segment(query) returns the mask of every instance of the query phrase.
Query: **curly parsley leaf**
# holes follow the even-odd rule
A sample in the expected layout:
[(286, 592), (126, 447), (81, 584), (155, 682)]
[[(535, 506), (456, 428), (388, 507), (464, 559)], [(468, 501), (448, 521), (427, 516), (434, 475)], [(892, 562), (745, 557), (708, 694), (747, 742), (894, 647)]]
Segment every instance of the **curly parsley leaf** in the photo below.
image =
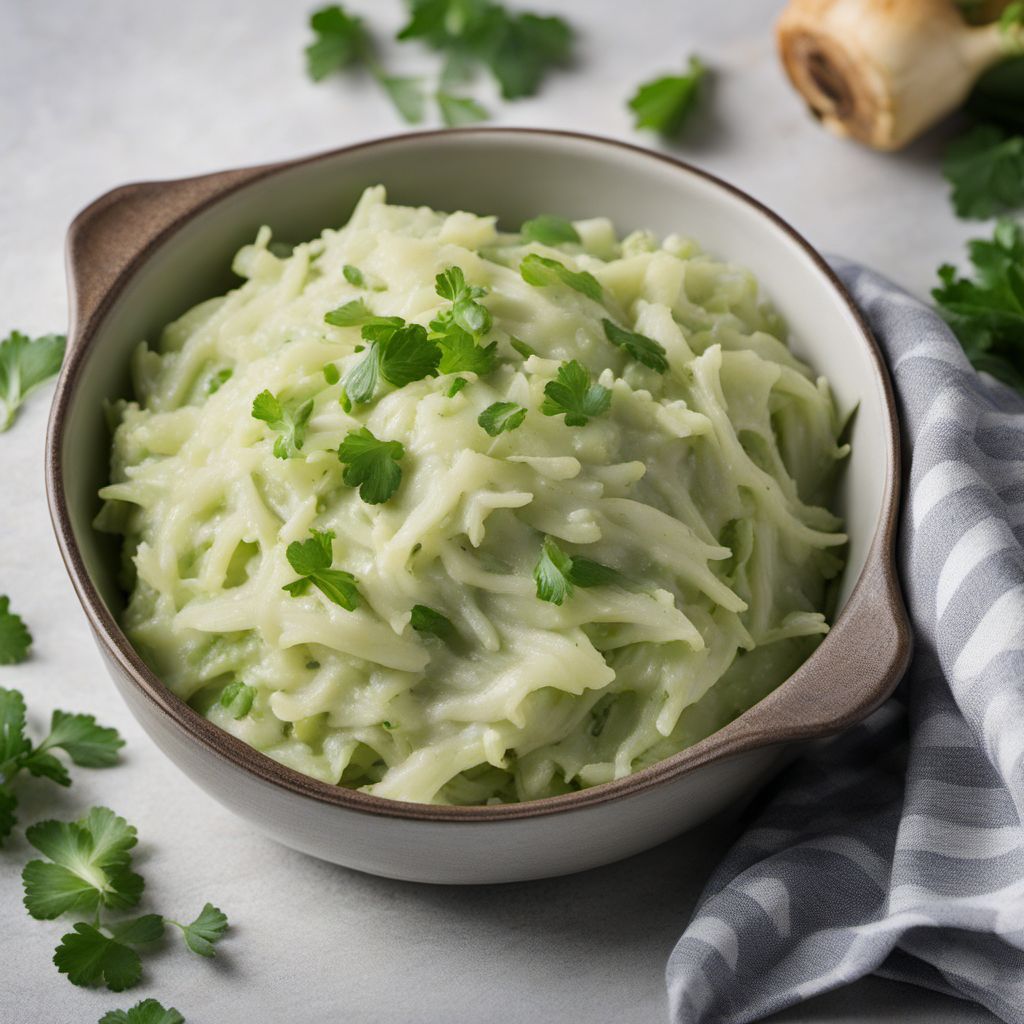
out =
[(314, 12), (310, 17), (309, 24), (316, 37), (314, 42), (305, 49), (309, 78), (317, 82), (334, 72), (345, 68), (364, 59), (368, 50), (369, 40), (361, 18), (349, 14), (339, 5), (330, 5)]
[(580, 235), (571, 222), (564, 218), (552, 215), (540, 215), (523, 223), (520, 230), (521, 238), (527, 242), (536, 242), (550, 246), (581, 242)]
[(665, 348), (658, 342), (644, 335), (620, 327), (608, 319), (603, 319), (602, 323), (606, 337), (611, 343), (624, 350), (635, 360), (660, 373), (667, 372), (668, 366)]
[(98, 1024), (186, 1024), (185, 1019), (176, 1008), (165, 1008), (156, 1000), (151, 998), (139, 1002), (126, 1010), (110, 1010), (99, 1020)]
[(233, 375), (233, 370), (230, 368), (223, 368), (211, 377), (207, 385), (206, 391), (207, 395), (214, 395)]
[(215, 955), (214, 945), (222, 938), (228, 927), (228, 920), (225, 914), (208, 901), (194, 921), (186, 925), (182, 925), (177, 922), (168, 922), (181, 928), (186, 945), (190, 950), (198, 955), (209, 958)]
[(544, 388), (544, 397), (540, 411), (547, 416), (564, 415), (566, 426), (585, 426), (590, 418), (607, 412), (611, 403), (611, 391), (599, 384), (592, 383), (588, 371), (576, 360), (561, 364), (557, 372), (556, 379), (547, 383)]
[(357, 298), (347, 302), (324, 315), (325, 322), (334, 326), (351, 326), (382, 325), (399, 327), (404, 325), (405, 321), (401, 317), (376, 315), (369, 308), (364, 299)]
[(985, 219), (1024, 206), (1024, 136), (1008, 134), (996, 126), (984, 124), (977, 126), (954, 141), (947, 150), (943, 166), (943, 173), (952, 186), (952, 199), (957, 215), (963, 218)]
[(256, 688), (239, 680), (236, 680), (224, 687), (219, 698), (220, 705), (229, 711), (233, 719), (239, 720), (247, 716), (251, 710), (256, 694)]
[(305, 594), (311, 585), (316, 587), (332, 602), (350, 611), (357, 607), (360, 599), (354, 576), (346, 571), (332, 569), (333, 555), (332, 542), (335, 536), (333, 531), (319, 531), (311, 529), (311, 538), (301, 542), (296, 541), (289, 544), (286, 550), (286, 558), (293, 569), (300, 577), (282, 588), (295, 597)]
[(540, 557), (533, 572), (537, 597), (545, 601), (559, 605), (572, 596), (575, 586), (584, 588), (614, 584), (622, 578), (617, 571), (592, 560), (568, 555), (550, 537), (546, 537), (543, 543)]
[(939, 310), (955, 332), (973, 366), (1024, 392), (1024, 228), (1010, 220), (997, 223), (992, 240), (975, 240), (969, 243), (969, 254), (974, 270), (973, 277), (961, 277), (953, 266), (945, 265), (939, 268), (940, 286), (931, 292)]
[(438, 369), (441, 374), (464, 372), (472, 372), (480, 376), (486, 375), (493, 370), (496, 360), (497, 342), (492, 342), (486, 346), (480, 346), (468, 332), (452, 324), (448, 328), (446, 333), (434, 339), (442, 351)]
[(30, 633), (20, 616), (10, 610), (10, 602), (7, 596), (0, 595), (0, 665), (13, 665), (26, 660), (32, 640)]
[(360, 404), (372, 401), (381, 377), (397, 388), (432, 375), (436, 376), (442, 352), (435, 340), (428, 337), (426, 331), (420, 324), (410, 324), (398, 327), (390, 324), (370, 324), (363, 327), (362, 336), (370, 343), (362, 359), (346, 376), (343, 385), (348, 398)]
[(131, 850), (137, 843), (135, 828), (106, 807), (94, 807), (78, 822), (43, 821), (30, 826), (25, 833), (27, 841), (49, 860), (32, 860), (23, 869), (24, 903), (30, 915), (38, 919), (52, 919), (68, 911), (93, 912), (100, 908), (127, 909), (138, 902), (144, 887), (143, 878), (131, 871)]
[(91, 924), (76, 923), (72, 932), (64, 935), (54, 954), (53, 960), (60, 973), (66, 974), (70, 982), (78, 986), (93, 987), (103, 984), (111, 991), (120, 992), (137, 984), (141, 978), (142, 966), (140, 957), (132, 948), (109, 937)]
[(297, 406), (284, 403), (267, 389), (254, 398), (251, 414), (253, 418), (264, 422), (279, 435), (274, 442), (273, 453), (279, 460), (297, 456), (304, 444), (307, 427), (313, 408), (313, 398), (308, 399)]
[(532, 252), (522, 260), (520, 266), (520, 274), (524, 281), (536, 287), (546, 287), (559, 284), (565, 285), (599, 303), (603, 297), (603, 289), (598, 280), (587, 271), (572, 271), (559, 261)]
[(358, 487), (361, 499), (369, 504), (380, 504), (386, 502), (399, 487), (402, 473), (399, 463), (405, 454), (403, 445), (399, 441), (377, 439), (368, 428), (363, 427), (356, 431), (350, 431), (338, 449), (338, 458), (345, 466), (342, 479), (349, 486)]
[(640, 85), (628, 104), (634, 115), (636, 129), (650, 128), (667, 137), (677, 136), (694, 109), (706, 74), (706, 68), (697, 57), (691, 56), (686, 74), (661, 77)]
[(451, 621), (441, 613), (427, 606), (418, 604), (412, 607), (410, 624), (415, 631), (435, 636), (444, 641), (449, 641), (456, 636), (455, 628)]
[(478, 418), (478, 423), (490, 437), (495, 437), (504, 432), (511, 431), (519, 427), (524, 421), (528, 411), (514, 402), (498, 402), (492, 404), (482, 411)]
[(66, 347), (65, 335), (51, 334), (32, 339), (18, 331), (12, 331), (0, 344), (0, 432), (6, 431), (11, 425), (18, 409), (29, 394), (60, 371)]

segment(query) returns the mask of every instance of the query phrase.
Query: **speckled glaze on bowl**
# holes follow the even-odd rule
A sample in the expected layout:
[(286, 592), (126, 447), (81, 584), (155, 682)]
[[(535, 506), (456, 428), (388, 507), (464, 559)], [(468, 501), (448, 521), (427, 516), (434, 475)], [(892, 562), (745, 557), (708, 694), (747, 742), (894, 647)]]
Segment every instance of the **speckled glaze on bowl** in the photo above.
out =
[[(891, 692), (909, 657), (909, 632), (892, 562), (899, 481), (898, 431), (888, 376), (867, 328), (833, 274), (806, 242), (777, 216), (734, 188), (688, 165), (618, 142), (569, 133), (507, 129), (474, 129), (397, 136), (292, 161), (181, 180), (122, 186), (94, 201), (71, 224), (67, 248), (71, 301), (69, 354), (58, 385), (49, 426), (46, 471), (51, 514), (62, 555), (110, 673), (129, 708), (159, 747), (193, 780), (226, 806), (288, 846), (334, 862), (381, 875), (437, 883), (488, 883), (558, 875), (607, 863), (655, 845), (744, 798), (759, 785), (795, 742), (840, 730), (865, 716)], [(227, 290), (231, 255), (266, 222), (280, 239), (303, 240), (346, 220), (363, 186), (381, 182), (394, 202), (497, 214), (507, 227), (543, 211), (574, 217), (610, 215), (620, 231), (641, 227), (693, 236), (709, 251), (750, 267), (790, 325), (795, 351), (831, 380), (842, 408), (859, 406), (852, 435), (853, 451), (838, 501), (852, 540), (834, 628), (809, 660), (771, 695), (709, 739), (627, 778), (568, 795), (508, 806), (456, 807), (398, 803), (318, 782), (281, 765), (214, 726), (166, 689), (136, 653), (117, 624), (123, 598), (116, 583), (117, 546), (90, 526), (99, 506), (96, 491), (107, 481), (109, 440), (102, 403), (129, 393), (127, 363), (133, 347), (194, 303)]]

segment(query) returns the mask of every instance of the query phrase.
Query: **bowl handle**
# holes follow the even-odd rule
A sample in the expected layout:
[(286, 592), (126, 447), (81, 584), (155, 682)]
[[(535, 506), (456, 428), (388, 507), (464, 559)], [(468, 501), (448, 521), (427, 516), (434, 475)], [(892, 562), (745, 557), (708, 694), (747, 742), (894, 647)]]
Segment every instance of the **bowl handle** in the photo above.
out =
[(73, 345), (114, 296), (118, 280), (150, 247), (186, 218), (210, 202), (243, 184), (268, 172), (275, 165), (264, 165), (172, 181), (135, 183), (122, 186), (102, 195), (79, 213), (69, 227), (66, 244), (66, 261), (70, 308), (69, 344)]

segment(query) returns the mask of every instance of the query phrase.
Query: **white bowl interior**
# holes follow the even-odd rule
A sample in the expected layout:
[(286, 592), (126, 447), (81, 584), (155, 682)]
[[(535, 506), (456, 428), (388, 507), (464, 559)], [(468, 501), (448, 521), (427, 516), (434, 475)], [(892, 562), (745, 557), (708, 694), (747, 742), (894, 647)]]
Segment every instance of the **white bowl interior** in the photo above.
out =
[(109, 308), (68, 412), (64, 444), (65, 487), (73, 529), (87, 569), (109, 609), (117, 615), (122, 603), (116, 580), (118, 559), (114, 540), (98, 534), (90, 525), (99, 507), (96, 491), (106, 482), (109, 440), (102, 401), (127, 396), (129, 354), (141, 339), (156, 339), (162, 326), (196, 302), (231, 288), (230, 260), (237, 247), (252, 239), (261, 224), (270, 224), (277, 239), (298, 242), (345, 222), (364, 186), (383, 182), (392, 202), (497, 215), (508, 229), (539, 213), (556, 213), (572, 218), (608, 215), (622, 233), (645, 226), (660, 235), (676, 232), (695, 238), (708, 252), (750, 268), (760, 280), (764, 293), (789, 321), (793, 350), (830, 380), (843, 412), (859, 407), (852, 429), (853, 448), (837, 502), (851, 538), (848, 563), (839, 594), (840, 607), (846, 602), (862, 568), (881, 515), (887, 470), (885, 398), (882, 383), (854, 315), (832, 281), (792, 234), (746, 199), (697, 173), (641, 151), (582, 137), (485, 131), (400, 137), (289, 167), (246, 186), (203, 209), (153, 252)]

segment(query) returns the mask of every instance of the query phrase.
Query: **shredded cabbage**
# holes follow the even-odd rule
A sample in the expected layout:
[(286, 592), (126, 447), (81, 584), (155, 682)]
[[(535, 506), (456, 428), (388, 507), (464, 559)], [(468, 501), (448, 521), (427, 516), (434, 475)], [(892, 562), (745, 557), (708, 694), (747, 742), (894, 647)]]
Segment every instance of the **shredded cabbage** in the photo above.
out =
[[(195, 307), (165, 329), (155, 349), (142, 342), (133, 361), (134, 401), (118, 403), (110, 477), (97, 527), (124, 535), (125, 633), (168, 687), (221, 727), (282, 763), (318, 779), (404, 801), (465, 804), (513, 802), (550, 796), (618, 779), (690, 745), (735, 718), (785, 679), (820, 642), (846, 539), (830, 510), (843, 427), (827, 386), (789, 351), (781, 318), (763, 303), (751, 273), (708, 256), (689, 240), (637, 232), (619, 241), (606, 218), (575, 222), (580, 241), (550, 247), (498, 231), (495, 218), (387, 205), (381, 186), (367, 189), (347, 225), (283, 252), (265, 227), (232, 265), (245, 284)], [(324, 314), (358, 297), (376, 314), (427, 325), (450, 305), (435, 290), (435, 276), (460, 267), (493, 320), (481, 343), (497, 342), (495, 367), (487, 374), (444, 374), (382, 389), (375, 401), (344, 407), (338, 399), (346, 376), (365, 354), (359, 326), (330, 326)], [(364, 427), (403, 446), (401, 483), (389, 501), (370, 505), (343, 478), (337, 449), (350, 431)], [(285, 549), (314, 529), (334, 532), (333, 565), (354, 575), (362, 600), (351, 612), (313, 587), (296, 596), (282, 588), (296, 578)], [(564, 361), (578, 360), (611, 395), (609, 410), (578, 427), (541, 411), (546, 387)], [(533, 573), (546, 537), (568, 555), (597, 561), (618, 574), (596, 586), (578, 587), (559, 605), (538, 598)], [(276, 458), (273, 431), (250, 413), (263, 390), (312, 405), (302, 450)], [(530, 285), (518, 270), (529, 252), (591, 274), (601, 285), (601, 302), (565, 284)], [(660, 343), (669, 367), (661, 374), (607, 340), (603, 319)], [(527, 409), (522, 425), (492, 437), (477, 423), (482, 410), (506, 401)], [(455, 627), (447, 640), (410, 627), (416, 604), (436, 610)]]

